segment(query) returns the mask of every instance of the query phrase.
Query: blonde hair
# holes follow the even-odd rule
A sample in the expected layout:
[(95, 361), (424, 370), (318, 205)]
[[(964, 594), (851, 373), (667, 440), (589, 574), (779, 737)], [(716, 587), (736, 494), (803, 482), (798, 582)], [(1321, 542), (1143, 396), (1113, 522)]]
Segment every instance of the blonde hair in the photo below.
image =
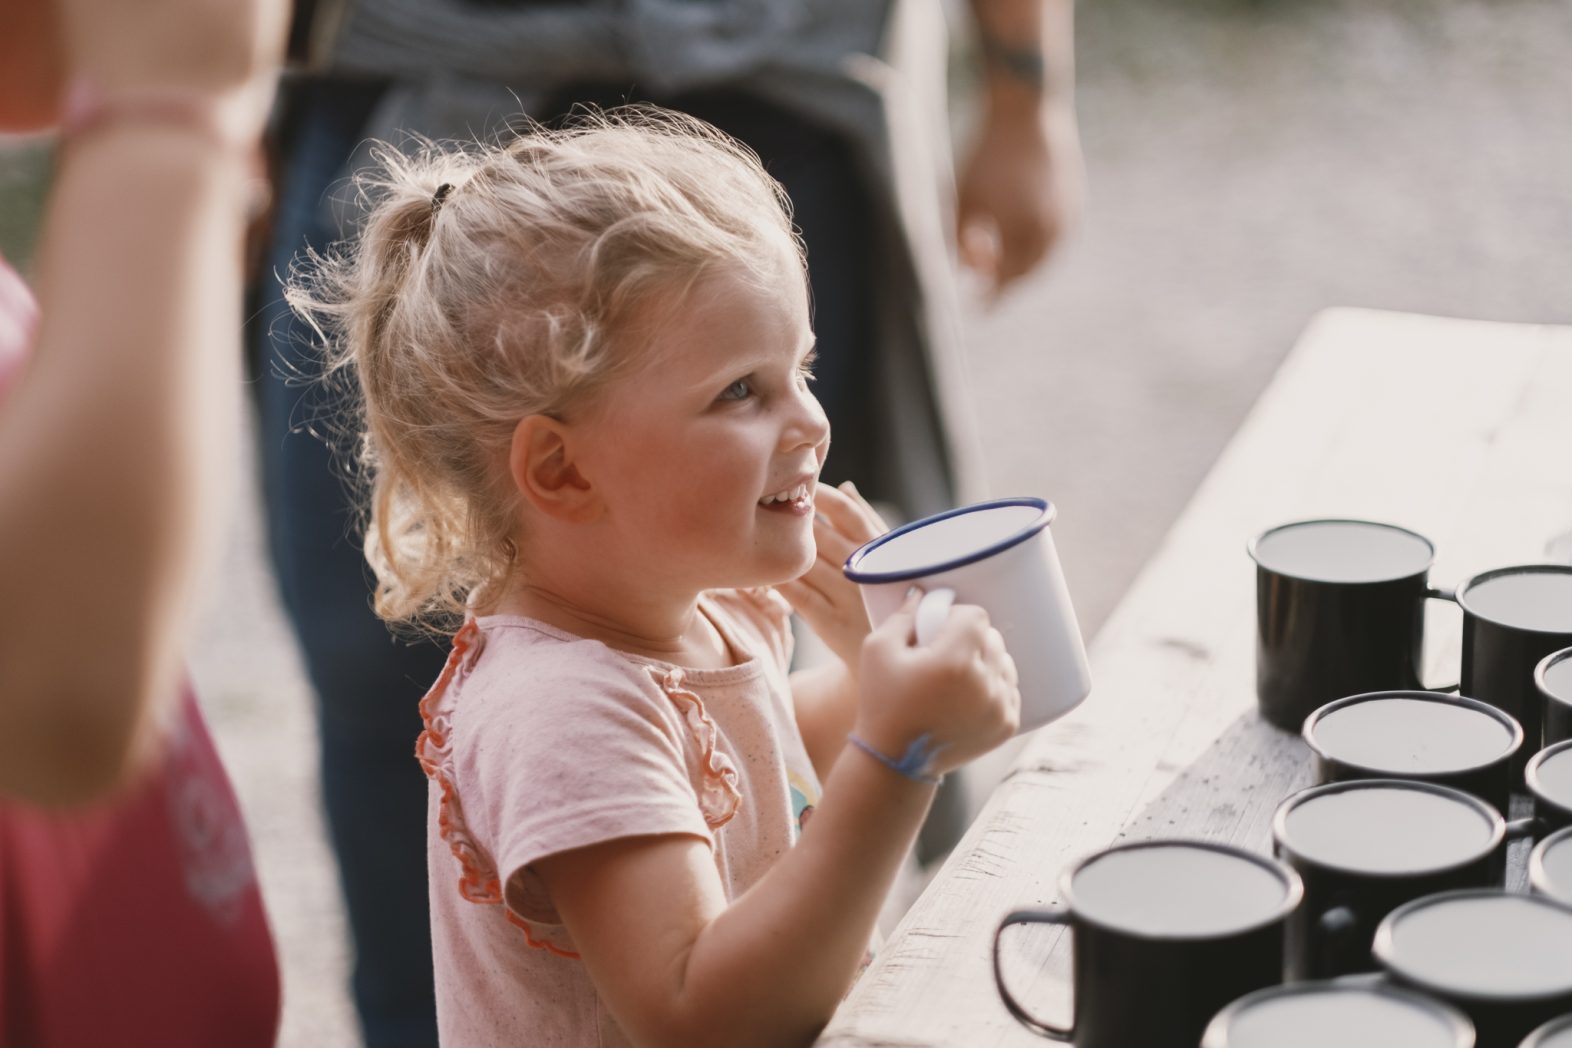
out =
[(633, 311), (659, 297), (679, 297), (716, 266), (765, 286), (778, 279), (782, 243), (802, 268), (802, 245), (791, 228), (788, 200), (751, 151), (699, 120), (647, 106), (581, 111), (560, 131), (534, 126), (507, 144), (440, 144), (419, 140), (410, 155), (381, 143), (357, 185), (368, 212), (358, 235), (325, 255), (310, 253), (290, 274), (285, 298), (324, 341), (329, 377), (351, 378), (363, 414), (358, 465), (366, 516), (365, 553), (376, 574), (375, 612), (392, 623), (451, 630), (471, 594), (503, 579), (515, 566), (520, 504), (508, 472), (508, 450), (517, 421), (534, 413), (558, 416), (595, 393), (638, 356), (621, 336)]

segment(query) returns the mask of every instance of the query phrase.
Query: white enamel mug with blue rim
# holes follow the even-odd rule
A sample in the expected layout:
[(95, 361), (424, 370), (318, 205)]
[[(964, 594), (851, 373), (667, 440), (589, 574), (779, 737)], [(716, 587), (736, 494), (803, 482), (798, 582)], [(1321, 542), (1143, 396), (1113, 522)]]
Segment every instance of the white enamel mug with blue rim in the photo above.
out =
[(935, 636), (955, 601), (983, 606), (1017, 666), (1022, 703), (1020, 726), (1022, 732), (1048, 724), (1078, 706), (1091, 690), (1090, 671), (1081, 635), (1048, 526), (1056, 514), (1052, 504), (1035, 496), (988, 501), (945, 512), (900, 527), (863, 545), (849, 557), (843, 569), (846, 576), (858, 584), (871, 622), (876, 626), (901, 607), (913, 584), (926, 591), (916, 613), (916, 643), (925, 645)]

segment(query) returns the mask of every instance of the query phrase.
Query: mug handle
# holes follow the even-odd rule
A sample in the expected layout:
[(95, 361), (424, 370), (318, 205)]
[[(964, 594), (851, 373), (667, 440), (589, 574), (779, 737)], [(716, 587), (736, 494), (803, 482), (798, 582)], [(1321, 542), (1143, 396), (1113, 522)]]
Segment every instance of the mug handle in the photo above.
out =
[(1358, 913), (1345, 903), (1324, 910), (1316, 920), (1317, 937), (1320, 943), (1319, 958), (1323, 971), (1335, 971), (1354, 940), (1353, 936), (1359, 926)]
[(920, 601), (915, 616), (915, 637), (917, 646), (926, 646), (937, 636), (947, 619), (956, 597), (955, 590), (944, 587), (939, 587), (926, 592)]
[(1038, 1019), (1030, 1014), (1011, 993), (1004, 982), (1000, 958), (1000, 946), (1003, 934), (1008, 927), (1021, 924), (1036, 923), (1058, 924), (1068, 926), (1070, 912), (1063, 907), (1044, 910), (1020, 910), (1009, 913), (1001, 922), (995, 933), (993, 949), (993, 972), (998, 992), (1009, 1013), (1025, 1027), (1035, 1033), (1053, 1040), (1068, 1043), (1073, 1040), (1075, 1027), (1072, 1002), (1072, 1015), (1069, 1027), (1062, 1028)]
[(1506, 840), (1512, 842), (1526, 839), (1537, 840), (1544, 832), (1545, 828), (1543, 823), (1537, 816), (1528, 816), (1520, 819), (1508, 821), (1506, 825)]
[[(1434, 587), (1427, 587), (1425, 594), (1426, 598), (1446, 601), (1457, 604), (1456, 588)], [(1420, 686), (1425, 690), (1443, 693), (1460, 693), (1461, 682), (1445, 686), (1425, 687), (1421, 681)]]

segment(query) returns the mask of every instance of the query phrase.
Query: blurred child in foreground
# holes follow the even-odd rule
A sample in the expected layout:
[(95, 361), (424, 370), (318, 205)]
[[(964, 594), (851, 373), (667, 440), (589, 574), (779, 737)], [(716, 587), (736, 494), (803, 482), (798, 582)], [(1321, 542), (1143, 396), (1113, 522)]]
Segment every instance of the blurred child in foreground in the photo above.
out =
[(29, 1048), (122, 1044), (268, 1046), (276, 1036), (279, 997), (276, 963), (240, 813), (184, 675), (181, 652), (196, 574), (216, 530), (239, 401), (238, 351), (242, 239), (255, 143), (270, 99), (287, 11), (282, 0), (19, 0), (9, 4), (0, 44), (0, 130), (59, 129), (59, 148), (36, 264), (37, 305), (17, 274), (0, 260), (0, 567), (10, 596), (0, 614), (0, 1044)]

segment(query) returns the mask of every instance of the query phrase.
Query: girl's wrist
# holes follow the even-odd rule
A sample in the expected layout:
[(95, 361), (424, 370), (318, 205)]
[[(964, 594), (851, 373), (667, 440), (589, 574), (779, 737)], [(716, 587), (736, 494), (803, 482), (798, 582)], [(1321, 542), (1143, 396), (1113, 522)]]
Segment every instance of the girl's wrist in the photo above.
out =
[(247, 123), (233, 119), (236, 111), (231, 103), (205, 92), (171, 88), (101, 91), (85, 81), (77, 81), (65, 95), (59, 128), (64, 162), (77, 155), (98, 154), (101, 149), (114, 150), (114, 164), (130, 179), (136, 169), (155, 168), (177, 178), (175, 172), (218, 177), (234, 187), (238, 213), (249, 217), (265, 207), (270, 190), (256, 163), (258, 139), (246, 130)]
[(67, 143), (117, 130), (139, 130), (158, 129), (186, 133), (220, 150), (245, 157), (255, 146), (260, 132), (260, 122), (255, 118), (259, 100), (265, 98), (266, 87), (261, 83), (231, 92), (217, 93), (193, 87), (154, 86), (106, 88), (82, 77), (72, 81), (63, 95), (59, 130), (62, 140)]
[(893, 773), (912, 782), (935, 787), (943, 781), (943, 774), (935, 771), (935, 760), (945, 744), (935, 743), (930, 734), (924, 733), (897, 751), (886, 743), (879, 744), (869, 740), (855, 730), (847, 736), (848, 744)]

